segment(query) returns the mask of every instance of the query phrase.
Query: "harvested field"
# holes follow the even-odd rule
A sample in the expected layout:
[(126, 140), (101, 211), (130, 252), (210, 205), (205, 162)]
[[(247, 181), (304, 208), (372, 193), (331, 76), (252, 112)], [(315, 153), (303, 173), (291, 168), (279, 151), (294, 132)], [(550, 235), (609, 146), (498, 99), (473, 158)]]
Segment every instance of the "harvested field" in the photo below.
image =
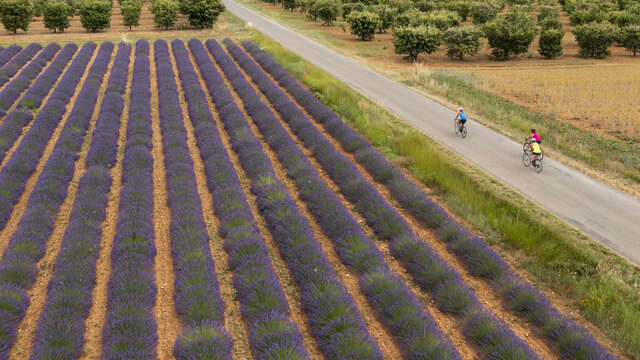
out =
[[(0, 137), (12, 140), (4, 146), (7, 159), (0, 169), (0, 201), (4, 206), (0, 220), (0, 359), (239, 359), (615, 359), (607, 339), (591, 332), (565, 314), (478, 237), (458, 222), (429, 196), (428, 190), (413, 182), (254, 44), (192, 40), (185, 44), (182, 40), (111, 44), (71, 46), (46, 58), (30, 88), (17, 87), (12, 75), (0, 93), (14, 92), (6, 117), (0, 120)], [(19, 113), (29, 114), (13, 137), (3, 137), (4, 123)], [(25, 55), (7, 47), (7, 59)], [(54, 88), (50, 93), (39, 88), (44, 82)], [(44, 61), (34, 53), (32, 61)]]

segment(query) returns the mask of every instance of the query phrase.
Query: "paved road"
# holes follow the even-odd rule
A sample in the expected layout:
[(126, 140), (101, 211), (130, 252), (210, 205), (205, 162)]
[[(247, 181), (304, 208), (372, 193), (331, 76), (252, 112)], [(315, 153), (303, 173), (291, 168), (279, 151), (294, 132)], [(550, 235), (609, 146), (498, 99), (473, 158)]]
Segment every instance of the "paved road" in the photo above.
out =
[(478, 166), (584, 232), (625, 257), (635, 264), (640, 266), (640, 201), (593, 179), (548, 157), (544, 161), (544, 171), (538, 175), (530, 168), (524, 168), (521, 161), (522, 149), (521, 145), (473, 121), (468, 123), (469, 135), (465, 140), (454, 135), (452, 121), (456, 113), (399, 83), (391, 80), (354, 61), (335, 52), (231, 0), (223, 0), (228, 10), (253, 25), (257, 29), (307, 60), (341, 80), (412, 125), (469, 160)]

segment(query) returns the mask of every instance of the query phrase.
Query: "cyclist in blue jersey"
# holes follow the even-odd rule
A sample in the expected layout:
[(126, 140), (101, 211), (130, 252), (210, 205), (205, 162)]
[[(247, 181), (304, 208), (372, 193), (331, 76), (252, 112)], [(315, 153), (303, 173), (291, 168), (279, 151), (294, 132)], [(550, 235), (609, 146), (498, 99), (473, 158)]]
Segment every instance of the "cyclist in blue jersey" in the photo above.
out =
[(467, 117), (465, 113), (464, 112), (463, 108), (459, 108), (458, 114), (457, 115), (455, 119), (458, 121), (458, 126), (460, 130), (461, 132), (462, 130), (462, 129), (467, 120)]

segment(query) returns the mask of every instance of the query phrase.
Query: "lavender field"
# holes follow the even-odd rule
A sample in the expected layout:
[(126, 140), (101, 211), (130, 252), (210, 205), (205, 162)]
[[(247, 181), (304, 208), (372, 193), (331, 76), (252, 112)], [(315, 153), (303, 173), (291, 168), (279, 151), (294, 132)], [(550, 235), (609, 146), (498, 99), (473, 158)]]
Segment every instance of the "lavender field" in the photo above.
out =
[(430, 197), (429, 192), (381, 154), (268, 55), (252, 43), (227, 40), (122, 43), (10, 46), (0, 52), (0, 360), (9, 359), (566, 359), (590, 360), (615, 359), (601, 334), (593, 334), (522, 277), (488, 245)]

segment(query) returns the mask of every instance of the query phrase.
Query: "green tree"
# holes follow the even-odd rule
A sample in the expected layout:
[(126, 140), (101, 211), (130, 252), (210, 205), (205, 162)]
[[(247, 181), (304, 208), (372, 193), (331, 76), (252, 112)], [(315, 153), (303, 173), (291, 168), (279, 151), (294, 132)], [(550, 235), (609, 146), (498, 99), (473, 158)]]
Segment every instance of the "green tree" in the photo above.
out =
[(29, 0), (5, 0), (0, 3), (0, 20), (6, 29), (16, 34), (19, 28), (26, 32), (29, 24), (31, 22), (33, 14), (33, 9)]
[(444, 8), (448, 10), (455, 11), (459, 16), (461, 22), (465, 22), (470, 13), (473, 3), (461, 0), (454, 1), (450, 1), (443, 3)]
[(464, 56), (476, 55), (480, 47), (480, 39), (482, 36), (482, 31), (476, 26), (470, 25), (468, 26), (452, 27), (444, 32), (443, 40), (447, 50), (447, 55), (452, 58), (462, 60)]
[(529, 47), (536, 36), (538, 32), (537, 26), (533, 17), (529, 14), (518, 9), (513, 8), (505, 13), (500, 15), (495, 19), (489, 22), (484, 25), (484, 31), (489, 43), (489, 46), (493, 49), (492, 54), (499, 60), (508, 60), (511, 56), (527, 52)]
[(638, 51), (640, 53), (640, 25), (629, 25), (621, 30), (621, 35), (620, 39), (622, 44), (627, 50), (632, 52), (635, 57)]
[(564, 36), (564, 32), (560, 30), (553, 29), (543, 30), (539, 38), (539, 47), (538, 52), (542, 55), (549, 59), (557, 58), (561, 55), (563, 51), (562, 44), (562, 40)]
[(153, 15), (153, 20), (157, 27), (165, 29), (168, 29), (174, 25), (176, 21), (178, 13), (178, 3), (174, 0), (154, 0), (151, 4), (151, 11)]
[(298, 5), (298, 1), (294, 0), (283, 0), (282, 3), (285, 10), (295, 11), (297, 9)]
[(421, 26), (417, 27), (404, 27), (394, 28), (392, 33), (393, 35), (394, 50), (396, 54), (403, 55), (405, 60), (415, 61), (420, 53), (424, 52), (430, 54), (437, 50), (442, 41), (442, 32), (437, 28), (433, 26)]
[(213, 27), (221, 13), (225, 12), (225, 7), (220, 0), (199, 0), (194, 3), (193, 8), (188, 17), (191, 25), (197, 28), (204, 29), (209, 29)]
[(350, 25), (351, 33), (357, 36), (364, 41), (369, 41), (373, 39), (375, 32), (380, 26), (380, 19), (378, 15), (367, 11), (361, 12), (353, 12), (347, 17), (347, 21)]
[(319, 18), (323, 21), (324, 25), (331, 26), (337, 18), (339, 10), (341, 7), (341, 3), (336, 0), (317, 0), (312, 6), (312, 12)]
[(620, 31), (617, 26), (609, 23), (587, 23), (589, 24), (580, 25), (574, 28), (573, 32), (580, 48), (579, 53), (581, 57), (604, 58), (610, 55), (610, 51), (608, 49), (613, 43), (619, 39), (620, 35)]
[(437, 10), (426, 14), (421, 20), (422, 24), (426, 26), (432, 25), (443, 31), (451, 27), (460, 25), (460, 20), (459, 16), (456, 12), (448, 10)]
[(380, 17), (380, 21), (378, 30), (381, 34), (393, 26), (397, 13), (397, 9), (391, 7), (387, 5), (382, 4), (372, 7), (372, 11), (376, 13)]
[(44, 4), (43, 11), (43, 15), (44, 25), (46, 28), (55, 32), (62, 32), (70, 26), (69, 21), (69, 17), (71, 14), (71, 6), (67, 3), (63, 1), (50, 1)]
[(142, 2), (138, 0), (126, 0), (121, 3), (121, 11), (123, 18), (124, 25), (129, 27), (130, 31), (133, 26), (139, 26), (139, 23), (142, 6)]
[(92, 1), (90, 0), (83, 3), (80, 7), (80, 20), (83, 27), (90, 32), (96, 32), (110, 28), (111, 9), (112, 5), (110, 1)]
[(473, 24), (483, 24), (495, 18), (500, 10), (495, 4), (488, 2), (477, 2), (472, 5), (470, 11), (470, 16), (473, 20)]

